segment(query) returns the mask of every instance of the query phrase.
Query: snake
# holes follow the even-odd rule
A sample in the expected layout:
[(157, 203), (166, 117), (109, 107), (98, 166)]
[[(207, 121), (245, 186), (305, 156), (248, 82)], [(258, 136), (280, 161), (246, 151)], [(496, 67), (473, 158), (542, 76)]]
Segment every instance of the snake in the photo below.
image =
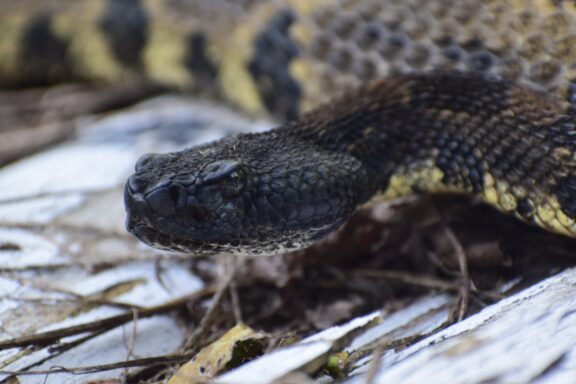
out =
[(313, 2), (302, 0), (201, 0), (190, 2), (175, 0), (86, 0), (81, 6), (58, 0), (39, 3), (27, 0), (1, 3), (0, 66), (0, 86), (56, 83), (71, 80), (106, 82), (153, 81), (215, 97), (254, 116), (272, 116), (279, 121), (277, 128), (261, 133), (241, 134), (179, 152), (143, 155), (128, 180), (124, 191), (128, 231), (153, 247), (196, 254), (233, 253), (270, 255), (305, 247), (341, 226), (356, 210), (380, 201), (413, 194), (460, 194), (475, 197), (501, 211), (552, 232), (576, 238), (575, 112), (576, 6), (573, 2), (552, 0), (321, 0)]
[(454, 73), (395, 76), (363, 87), (270, 131), (229, 137), (220, 141), (174, 153), (145, 155), (136, 163), (136, 173), (128, 179), (125, 195), (129, 231), (151, 246), (193, 253), (276, 254), (305, 247), (342, 225), (357, 208), (374, 201), (415, 193), (459, 193), (477, 196), (503, 211), (551, 230), (572, 236), (576, 235), (576, 163), (573, 156), (576, 146), (576, 116), (571, 112), (564, 112), (553, 98), (498, 79)]

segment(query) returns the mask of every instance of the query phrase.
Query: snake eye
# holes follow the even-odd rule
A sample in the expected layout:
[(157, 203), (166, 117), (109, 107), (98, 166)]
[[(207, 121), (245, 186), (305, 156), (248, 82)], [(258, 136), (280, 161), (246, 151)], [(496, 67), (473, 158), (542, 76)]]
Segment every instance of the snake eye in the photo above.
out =
[(244, 188), (246, 181), (245, 173), (240, 162), (231, 160), (224, 160), (211, 163), (206, 166), (202, 172), (202, 181), (206, 184), (218, 184), (218, 185), (223, 196), (228, 198), (233, 197), (240, 193)]
[(222, 179), (220, 185), (221, 191), (223, 196), (229, 198), (233, 197), (239, 194), (243, 189), (245, 185), (245, 174), (240, 168), (235, 171), (230, 173), (226, 178)]

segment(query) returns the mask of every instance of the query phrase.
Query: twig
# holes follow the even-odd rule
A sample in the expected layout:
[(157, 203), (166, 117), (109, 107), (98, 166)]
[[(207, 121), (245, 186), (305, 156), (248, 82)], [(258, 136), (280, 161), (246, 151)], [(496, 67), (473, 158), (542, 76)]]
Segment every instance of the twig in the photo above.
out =
[(107, 332), (107, 330), (100, 330), (84, 337), (80, 338), (68, 343), (59, 344), (59, 345), (49, 348), (50, 354), (39, 360), (34, 363), (35, 366), (42, 364), (47, 361), (55, 357), (60, 355), (65, 352), (72, 349), (77, 346), (78, 346)]
[[(22, 347), (47, 345), (68, 336), (105, 329), (110, 329), (128, 322), (134, 320), (134, 313), (130, 312), (96, 321), (37, 334), (16, 338), (12, 340), (0, 341), (0, 350)], [(185, 305), (190, 301), (201, 300), (216, 292), (216, 286), (209, 286), (194, 293), (157, 306), (136, 310), (139, 318), (145, 318), (153, 316), (157, 314), (168, 312)]]
[(72, 295), (75, 297), (67, 298), (53, 298), (31, 297), (16, 297), (9, 295), (1, 296), (1, 298), (17, 302), (30, 303), (37, 303), (45, 305), (55, 303), (65, 303), (80, 304), (100, 306), (106, 306), (130, 310), (134, 309), (142, 311), (143, 307), (136, 305), (127, 303), (110, 301), (110, 300), (91, 298), (78, 295)]
[(469, 309), (470, 295), (470, 278), (468, 266), (465, 252), (460, 242), (450, 228), (446, 224), (444, 227), (445, 233), (455, 252), (461, 275), (460, 282), (458, 312), (457, 320), (460, 321), (464, 319)]
[(60, 343), (49, 348), (50, 355), (45, 357), (46, 358), (34, 364), (37, 365), (43, 362), (53, 358), (61, 354), (90, 340), (103, 334), (109, 330), (103, 329), (102, 330), (96, 331), (84, 337), (78, 338), (70, 342)]
[(223, 279), (221, 279), (220, 283), (214, 295), (210, 306), (202, 318), (197, 327), (187, 339), (184, 345), (184, 349), (192, 352), (198, 349), (198, 345), (202, 344), (200, 341), (205, 338), (214, 320), (218, 315), (221, 309), (221, 305), (232, 280), (236, 274), (237, 268), (231, 268), (225, 275)]
[(424, 287), (438, 289), (453, 291), (457, 291), (461, 288), (456, 284), (432, 277), (421, 275), (417, 275), (400, 271), (385, 270), (355, 270), (352, 275), (363, 277), (387, 279), (398, 281), (407, 284)]
[(381, 357), (384, 351), (383, 346), (378, 344), (373, 351), (372, 356), (372, 360), (369, 365), (366, 373), (365, 380), (365, 384), (371, 384), (375, 383), (376, 374), (378, 373), (381, 363)]
[(154, 261), (154, 271), (155, 277), (158, 282), (162, 288), (163, 288), (167, 291), (170, 292), (171, 290), (166, 283), (166, 282), (163, 276), (163, 271), (164, 273), (165, 269), (162, 264), (162, 257), (156, 257)]
[(131, 336), (129, 340), (124, 328), (122, 330), (122, 334), (124, 342), (127, 348), (127, 360), (134, 357), (134, 350), (135, 344), (138, 334), (138, 322), (139, 318), (137, 310), (133, 310), (133, 322)]
[(180, 354), (178, 355), (168, 355), (145, 358), (107, 364), (72, 368), (60, 367), (55, 367), (49, 370), (23, 371), (8, 371), (0, 370), (0, 374), (5, 375), (16, 375), (20, 376), (35, 375), (44, 375), (58, 373), (84, 374), (126, 368), (146, 366), (165, 365), (189, 361), (193, 356), (190, 354)]
[[(240, 301), (236, 279), (232, 278), (230, 282), (229, 290), (231, 303), (234, 317), (237, 324), (242, 323), (243, 319)], [(239, 264), (245, 263), (245, 259), (240, 257), (235, 257), (227, 258), (230, 260), (228, 266), (237, 270)]]

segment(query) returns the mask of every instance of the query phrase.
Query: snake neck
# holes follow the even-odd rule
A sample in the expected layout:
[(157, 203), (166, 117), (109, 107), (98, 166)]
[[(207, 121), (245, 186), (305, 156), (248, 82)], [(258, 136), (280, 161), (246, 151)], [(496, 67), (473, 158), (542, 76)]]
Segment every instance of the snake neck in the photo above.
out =
[[(537, 153), (551, 150), (559, 144), (547, 143), (544, 131), (561, 120), (570, 125), (573, 121), (564, 104), (539, 93), (515, 86), (508, 82), (480, 75), (474, 76), (451, 73), (439, 73), (432, 75), (419, 75), (405, 76), (374, 83), (333, 103), (304, 116), (301, 120), (287, 125), (285, 129), (303, 139), (328, 150), (348, 153), (361, 161), (379, 184), (379, 191), (390, 197), (418, 192), (448, 192), (481, 194), (496, 179), (511, 178), (523, 182), (526, 177), (547, 180), (554, 166), (553, 159), (536, 166)], [(573, 151), (573, 141), (565, 141), (569, 151)], [(538, 175), (531, 172), (536, 167)], [(524, 143), (518, 148), (518, 140)]]
[(127, 182), (128, 228), (142, 240), (156, 246), (193, 252), (260, 251), (270, 254), (304, 246), (336, 228), (370, 198), (383, 194), (388, 197), (418, 192), (451, 192), (479, 196), (486, 202), (521, 219), (564, 234), (576, 235), (576, 159), (576, 125), (573, 115), (560, 103), (544, 95), (492, 78), (451, 73), (436, 73), (395, 78), (369, 85), (305, 116), (268, 132), (233, 136), (216, 142), (170, 154), (146, 156), (138, 162), (135, 173)]

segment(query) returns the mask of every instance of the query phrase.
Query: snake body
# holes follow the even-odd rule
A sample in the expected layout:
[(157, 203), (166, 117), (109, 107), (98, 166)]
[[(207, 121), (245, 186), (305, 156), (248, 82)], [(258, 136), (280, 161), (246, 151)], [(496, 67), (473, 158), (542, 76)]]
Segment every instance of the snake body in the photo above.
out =
[(360, 206), (374, 199), (395, 197), (403, 194), (448, 192), (475, 195), (503, 211), (553, 231), (576, 236), (576, 165), (574, 155), (576, 148), (576, 119), (571, 111), (563, 111), (561, 103), (551, 97), (505, 81), (484, 76), (453, 73), (433, 73), (394, 77), (368, 85), (305, 115), (268, 132), (235, 136), (217, 142), (175, 153), (147, 155), (138, 162), (135, 174), (129, 178), (125, 194), (129, 230), (141, 240), (156, 247), (195, 253), (240, 252), (254, 254), (273, 254), (303, 247), (338, 227)]
[(549, 230), (576, 237), (574, 114), (572, 109), (576, 61), (576, 7), (573, 2), (546, 0), (320, 0), (242, 1), (220, 0), (84, 0), (81, 6), (64, 0), (36, 1), (0, 2), (0, 85), (29, 85), (77, 79), (105, 82), (148, 80), (214, 95), (254, 115), (266, 114), (290, 121), (267, 133), (238, 136), (178, 153), (146, 156), (138, 162), (136, 173), (128, 180), (125, 194), (129, 229), (144, 242), (164, 248), (198, 253), (231, 252), (272, 253), (304, 246), (341, 225), (358, 207), (375, 200), (414, 193), (454, 193), (474, 195), (502, 211)]
[(292, 118), (366, 82), (397, 75), (442, 70), (489, 73), (571, 101), (576, 59), (576, 5), (571, 1), (543, 0), (322, 0), (315, 1), (299, 0), (84, 0), (80, 3), (66, 0), (15, 0), (0, 2), (0, 86), (33, 85), (71, 80), (88, 80), (98, 82), (115, 82), (148, 79), (179, 88), (211, 93), (253, 115), (271, 114), (281, 119)]

